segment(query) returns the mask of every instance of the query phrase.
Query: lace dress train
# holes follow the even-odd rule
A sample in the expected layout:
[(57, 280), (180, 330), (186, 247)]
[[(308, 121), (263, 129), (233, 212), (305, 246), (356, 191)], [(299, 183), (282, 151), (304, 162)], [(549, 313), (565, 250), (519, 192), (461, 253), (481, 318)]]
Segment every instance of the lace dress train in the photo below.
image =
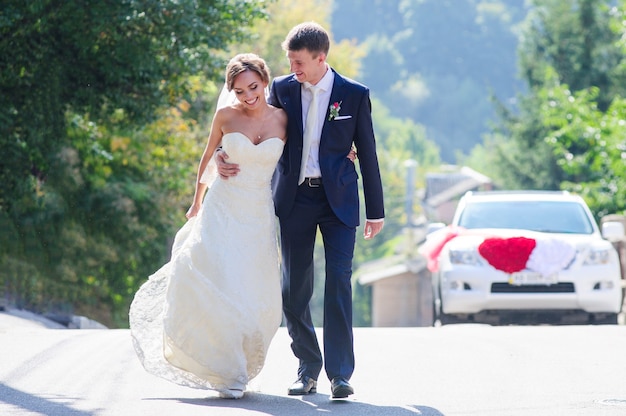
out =
[(178, 384), (195, 388), (219, 390), (224, 397), (237, 396), (262, 369), (270, 343), (281, 321), (280, 273), (274, 209), (271, 197), (270, 181), (277, 161), (282, 152), (283, 142), (275, 137), (256, 145), (240, 132), (224, 135), (222, 143), (232, 162), (240, 164), (240, 174), (227, 180), (216, 180), (207, 193), (200, 213), (185, 224), (176, 235), (170, 260), (146, 281), (137, 292), (130, 308), (129, 319), (133, 343), (139, 358), (148, 372)]

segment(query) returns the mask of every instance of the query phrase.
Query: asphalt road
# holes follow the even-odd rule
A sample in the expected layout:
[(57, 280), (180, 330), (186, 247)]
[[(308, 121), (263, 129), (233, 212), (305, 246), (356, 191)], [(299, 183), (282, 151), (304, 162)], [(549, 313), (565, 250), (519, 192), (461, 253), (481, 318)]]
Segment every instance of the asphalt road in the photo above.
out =
[(250, 389), (242, 400), (221, 400), (211, 391), (195, 390), (174, 385), (146, 373), (135, 356), (127, 330), (68, 330), (29, 316), (18, 317), (0, 312), (0, 415), (93, 416), (160, 415), (209, 416), (318, 415), (375, 416), (444, 415), (491, 416), (626, 415), (626, 326), (519, 326), (453, 325), (435, 328), (355, 328), (356, 371), (351, 381), (357, 392), (347, 400), (331, 400), (328, 379), (320, 378), (317, 394), (301, 397), (288, 396), (285, 391), (295, 377), (297, 363), (289, 348), (289, 338), (284, 328), (280, 329), (271, 346), (264, 371), (250, 384)]

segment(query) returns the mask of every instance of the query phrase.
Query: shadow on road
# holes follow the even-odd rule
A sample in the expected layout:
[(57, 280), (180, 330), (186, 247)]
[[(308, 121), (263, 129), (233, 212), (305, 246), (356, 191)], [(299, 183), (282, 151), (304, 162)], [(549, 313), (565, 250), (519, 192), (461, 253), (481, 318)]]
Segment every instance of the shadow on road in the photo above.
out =
[(255, 392), (247, 392), (243, 399), (237, 400), (228, 400), (212, 397), (200, 399), (176, 398), (150, 399), (154, 400), (175, 400), (189, 405), (210, 407), (214, 409), (243, 409), (273, 416), (311, 415), (330, 414), (354, 415), (363, 416), (367, 415), (384, 416), (412, 416), (416, 415), (427, 416), (444, 416), (443, 413), (431, 407), (418, 405), (396, 406), (375, 405), (350, 399), (346, 400), (335, 400), (324, 394), (318, 394), (306, 396), (288, 397), (263, 394)]
[(72, 408), (69, 404), (79, 402), (80, 398), (61, 396), (52, 396), (44, 398), (12, 388), (0, 383), (0, 406), (7, 405), (12, 405), (16, 410), (16, 414), (20, 414), (20, 409), (26, 412), (31, 412), (49, 416), (93, 416), (98, 414), (98, 410), (90, 411), (79, 410)]

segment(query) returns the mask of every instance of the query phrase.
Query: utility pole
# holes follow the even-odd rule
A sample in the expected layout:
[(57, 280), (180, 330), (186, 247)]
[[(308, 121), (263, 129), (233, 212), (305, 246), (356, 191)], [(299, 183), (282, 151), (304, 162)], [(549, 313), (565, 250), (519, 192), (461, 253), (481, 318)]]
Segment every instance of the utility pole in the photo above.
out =
[(409, 159), (404, 162), (404, 166), (407, 168), (406, 185), (406, 197), (405, 202), (406, 224), (405, 229), (406, 235), (406, 251), (408, 260), (412, 259), (416, 256), (415, 237), (415, 229), (414, 211), (415, 179), (415, 172), (418, 165), (417, 160)]

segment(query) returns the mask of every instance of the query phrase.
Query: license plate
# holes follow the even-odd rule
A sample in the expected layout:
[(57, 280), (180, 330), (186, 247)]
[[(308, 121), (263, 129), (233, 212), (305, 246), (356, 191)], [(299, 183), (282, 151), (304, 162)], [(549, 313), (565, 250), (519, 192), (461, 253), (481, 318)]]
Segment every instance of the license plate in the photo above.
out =
[(558, 277), (556, 273), (551, 275), (545, 276), (539, 273), (533, 272), (517, 272), (512, 274), (509, 279), (509, 284), (518, 286), (525, 285), (550, 285), (558, 283)]

